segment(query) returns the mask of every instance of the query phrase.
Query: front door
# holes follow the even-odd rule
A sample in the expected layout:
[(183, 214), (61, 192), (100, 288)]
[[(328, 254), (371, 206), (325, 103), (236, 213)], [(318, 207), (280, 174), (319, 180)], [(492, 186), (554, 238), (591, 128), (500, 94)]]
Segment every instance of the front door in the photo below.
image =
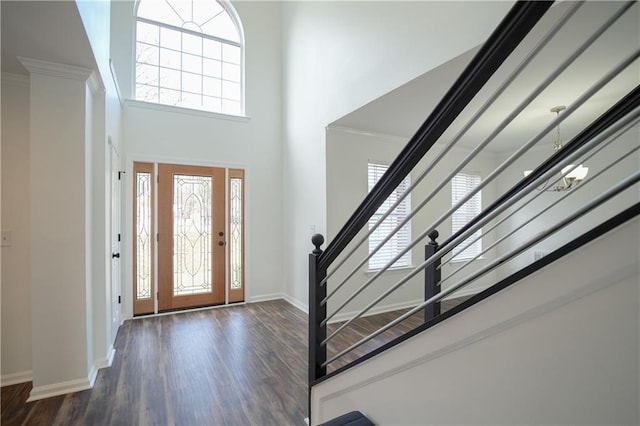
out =
[(167, 164), (158, 164), (158, 233), (157, 237), (158, 253), (158, 311), (165, 311), (174, 309), (221, 304), (225, 302), (225, 169), (221, 168)]

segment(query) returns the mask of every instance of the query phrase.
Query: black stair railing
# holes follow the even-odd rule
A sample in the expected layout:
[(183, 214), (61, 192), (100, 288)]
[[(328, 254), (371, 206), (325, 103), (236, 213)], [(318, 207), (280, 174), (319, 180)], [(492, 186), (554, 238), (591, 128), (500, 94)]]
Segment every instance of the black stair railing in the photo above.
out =
[(517, 2), (516, 3), (458, 79), (400, 153), (377, 184), (373, 188), (320, 256), (318, 266), (319, 270), (326, 270), (400, 183), (423, 157), (516, 47), (535, 25), (553, 3), (553, 1)]
[[(517, 2), (474, 57), (457, 80), (323, 252), (324, 237), (316, 234), (312, 239), (314, 249), (309, 258), (309, 386), (343, 371), (436, 324), (519, 280), (591, 240), (639, 214), (640, 173), (634, 165), (628, 173), (627, 162), (639, 156), (640, 144), (627, 141), (640, 120), (640, 78), (637, 73), (640, 42), (615, 63), (569, 104), (563, 114), (555, 117), (484, 177), (481, 183), (450, 209), (433, 205), (434, 192), (441, 190), (454, 174), (468, 164), (535, 99), (603, 35), (620, 23), (626, 14), (637, 13), (638, 3), (631, 1), (619, 5), (578, 47), (576, 51), (554, 67), (538, 86), (531, 84), (529, 95), (464, 159), (453, 159), (459, 163), (445, 178), (433, 173), (434, 163), (429, 164), (405, 196), (425, 177), (440, 182), (417, 206), (417, 210), (431, 209), (437, 218), (404, 249), (349, 296), (342, 295), (337, 308), (328, 314), (328, 302), (369, 258), (371, 254), (349, 273), (335, 273), (397, 205), (393, 205), (372, 228), (370, 220), (400, 184), (435, 146), (503, 65), (549, 10), (553, 2)], [(435, 241), (452, 214), (483, 189), (517, 167), (522, 159), (529, 161), (531, 149), (548, 134), (562, 123), (581, 113), (583, 106), (617, 79), (626, 81), (625, 93), (593, 119), (584, 123), (567, 142), (548, 157), (531, 164), (533, 169), (500, 192), (474, 217), (458, 230)], [(424, 301), (397, 314), (395, 319), (364, 336), (358, 336), (329, 357), (327, 347), (386, 298), (419, 274), (423, 274)], [(363, 302), (365, 306), (349, 319), (333, 326), (337, 313), (360, 295), (398, 259), (427, 236), (431, 240), (424, 245), (424, 260), (379, 294)], [(440, 306), (444, 298), (496, 271), (519, 256), (575, 224), (580, 226), (533, 263), (510, 270), (460, 304), (444, 312)], [(494, 89), (478, 112), (456, 137), (435, 156), (434, 162), (440, 161), (460, 138), (508, 87), (569, 21), (575, 18), (583, 3), (571, 4), (498, 89)], [(606, 162), (594, 171), (588, 181), (552, 199), (545, 199), (548, 190), (581, 164), (607, 157)], [(551, 225), (533, 234), (526, 229), (549, 210), (591, 192), (588, 198)], [(403, 334), (390, 337), (379, 346), (340, 364), (343, 359), (416, 314), (420, 314), (420, 324)], [(454, 250), (463, 251), (479, 238), (494, 232), (494, 237), (482, 251), (458, 266), (451, 272), (442, 273), (455, 259)], [(585, 190), (594, 182), (621, 164), (621, 177), (604, 188)], [(508, 239), (512, 240), (481, 267), (474, 266), (472, 262), (489, 255)], [(620, 206), (603, 219), (598, 211), (614, 198)], [(503, 229), (506, 221), (524, 213), (526, 207), (528, 217), (521, 223)], [(469, 274), (453, 281), (466, 268), (470, 269)], [(328, 375), (327, 367), (333, 363), (339, 364)], [(403, 227), (400, 222), (390, 234)], [(361, 236), (369, 223), (369, 233)], [(404, 220), (412, 220), (414, 212)], [(440, 209), (447, 211), (438, 217)]]
[(510, 54), (535, 25), (553, 3), (552, 1), (517, 2), (438, 105), (411, 139), (377, 184), (372, 189), (325, 250), (319, 249), (325, 239), (320, 236), (313, 236), (315, 248), (310, 258), (309, 351), (309, 383), (313, 382), (326, 374), (326, 367), (321, 366), (326, 362), (326, 347), (319, 344), (326, 338), (326, 326), (319, 326), (326, 317), (326, 305), (320, 307), (320, 301), (326, 297), (326, 286), (320, 284), (326, 276), (327, 269), (399, 184), (410, 172)]

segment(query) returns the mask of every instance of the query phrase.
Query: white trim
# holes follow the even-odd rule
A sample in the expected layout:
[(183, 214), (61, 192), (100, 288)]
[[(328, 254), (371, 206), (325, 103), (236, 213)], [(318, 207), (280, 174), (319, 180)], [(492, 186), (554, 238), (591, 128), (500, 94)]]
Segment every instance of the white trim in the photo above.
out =
[(32, 372), (33, 371), (29, 370), (24, 371), (2, 375), (0, 379), (0, 386), (5, 387), (3, 386), (13, 385), (21, 383), (29, 382), (33, 380)]
[(260, 302), (276, 300), (285, 298), (285, 294), (283, 293), (270, 293), (272, 294), (268, 294), (256, 296), (252, 296), (248, 298), (247, 303), (256, 303)]
[(123, 106), (124, 104), (123, 98), (121, 92), (119, 85), (119, 83), (117, 79), (115, 67), (111, 58), (109, 58), (109, 66), (112, 79), (114, 86), (120, 105)]
[(251, 297), (247, 303), (257, 303), (276, 300), (283, 300), (304, 313), (308, 315), (308, 306), (295, 299), (284, 293), (272, 293), (270, 294), (266, 294), (264, 295)]
[[(197, 166), (219, 168), (225, 169), (226, 178), (228, 169), (242, 169), (245, 174), (244, 179), (245, 201), (245, 302), (227, 304), (225, 295), (225, 306), (237, 305), (248, 301), (250, 288), (250, 270), (246, 266), (250, 264), (251, 256), (247, 249), (250, 245), (249, 239), (251, 234), (250, 196), (251, 190), (250, 178), (251, 174), (250, 166), (246, 163), (223, 162), (209, 161), (201, 159), (182, 158), (167, 156), (162, 156), (134, 153), (127, 153), (125, 157), (124, 202), (124, 211), (132, 211), (133, 187), (132, 179), (134, 178), (133, 168), (134, 162), (154, 163), (154, 172), (157, 180), (159, 164), (176, 164), (188, 166)], [(121, 312), (123, 320), (136, 318), (133, 313), (133, 282), (129, 281), (122, 289), (123, 301)], [(126, 269), (125, 275), (132, 273), (132, 252), (122, 251), (122, 255), (125, 259), (121, 267)], [(157, 292), (158, 267), (157, 244), (154, 251), (155, 261), (155, 287)], [(133, 237), (125, 233), (123, 243), (125, 247), (131, 247)], [(132, 225), (131, 216), (125, 215), (125, 224), (121, 227), (125, 229)], [(154, 304), (154, 314), (158, 314), (158, 301), (155, 297)], [(157, 233), (158, 220), (157, 216), (158, 212), (156, 208), (154, 221), (156, 225), (155, 233)], [(158, 201), (158, 187), (156, 179), (154, 195)], [(226, 198), (225, 198), (225, 217), (227, 213)], [(283, 298), (279, 292), (277, 298)], [(186, 311), (193, 311), (197, 309), (189, 309)], [(170, 311), (171, 314), (177, 311)], [(148, 317), (148, 314), (141, 317)], [(225, 178), (225, 183), (229, 180)], [(229, 189), (225, 187), (225, 192)], [(225, 289), (227, 284), (225, 279)], [(207, 309), (212, 307), (204, 307)]]
[(112, 346), (111, 346), (108, 353), (107, 358), (107, 366), (110, 367), (112, 366), (113, 362), (116, 352), (115, 348)]
[(191, 166), (222, 168), (244, 169), (246, 173), (250, 167), (247, 163), (243, 163), (224, 161), (212, 161), (202, 158), (197, 159), (191, 158), (185, 158), (172, 156), (152, 155), (133, 152), (125, 154), (125, 174), (133, 175), (133, 162), (143, 162), (159, 164), (171, 164)]
[(93, 388), (94, 385), (96, 380), (99, 369), (95, 363), (94, 365), (91, 369), (88, 376), (89, 386), (91, 388)]
[[(120, 156), (119, 146), (115, 145), (110, 134), (108, 137), (108, 144), (116, 153), (119, 158), (120, 158), (121, 154)], [(119, 163), (117, 166), (118, 171), (120, 171), (121, 166)]]
[(116, 352), (113, 346), (111, 346), (106, 356), (95, 361), (93, 370), (94, 369), (97, 370), (105, 368), (111, 367)]
[[(224, 219), (224, 273), (224, 298), (225, 304), (229, 304), (230, 278), (230, 273), (229, 269), (230, 261), (230, 252), (228, 240), (230, 233), (229, 213), (230, 183), (230, 177), (229, 168), (225, 168), (224, 171), (225, 175), (224, 182), (225, 191), (224, 189), (224, 211), (223, 215)], [(243, 292), (246, 292), (245, 286), (246, 282), (243, 282)], [(242, 265), (243, 269), (246, 269), (246, 265)]]
[(221, 304), (196, 308), (180, 308), (173, 310), (163, 312), (159, 312), (134, 316), (128, 320), (139, 320), (141, 319), (158, 317), (176, 314), (182, 314), (218, 309), (245, 305), (247, 302), (236, 302), (238, 303), (226, 304)]
[(380, 138), (383, 142), (392, 143), (399, 143), (406, 144), (411, 135), (406, 136), (400, 135), (395, 135), (366, 130), (347, 127), (334, 125), (326, 125), (325, 132), (334, 132), (338, 133)]
[(88, 376), (88, 378), (74, 380), (47, 385), (35, 387), (31, 390), (29, 397), (26, 402), (31, 402), (46, 398), (67, 394), (90, 389), (92, 388), (92, 384)]
[(161, 111), (164, 112), (177, 113), (217, 119), (246, 123), (250, 121), (252, 117), (244, 116), (239, 116), (189, 108), (180, 106), (175, 106), (130, 99), (125, 99), (125, 106)]
[(21, 74), (17, 74), (5, 72), (2, 72), (1, 77), (3, 84), (8, 84), (19, 87), (29, 87), (30, 80), (29, 77)]
[(18, 56), (17, 58), (28, 71), (33, 74), (40, 74), (71, 79), (83, 81), (87, 81), (91, 76), (93, 70), (87, 68), (45, 61), (22, 57)]
[[(230, 0), (220, 0), (219, 3), (235, 25), (239, 36), (240, 41), (236, 42), (201, 32), (194, 32), (189, 30), (181, 29), (165, 22), (138, 16), (138, 11), (141, 0), (134, 0), (134, 12), (133, 16), (134, 20), (132, 41), (133, 45), (131, 49), (132, 53), (132, 66), (130, 71), (132, 79), (131, 80), (130, 95), (135, 97), (136, 82), (136, 46), (138, 38), (137, 35), (137, 24), (139, 21), (166, 28), (173, 29), (204, 38), (208, 38), (240, 48), (241, 55), (239, 64), (240, 70), (240, 90), (241, 94), (240, 105), (241, 117), (246, 118), (246, 81), (245, 58), (246, 55), (245, 36), (243, 25), (239, 15)], [(203, 110), (196, 111), (207, 112)]]
[[(312, 422), (319, 423), (323, 404), (332, 399), (348, 397), (350, 392), (442, 357), (519, 325), (526, 323), (600, 290), (620, 284), (638, 275), (640, 268), (640, 263), (635, 253), (610, 253), (598, 262), (586, 262), (602, 252), (602, 244), (596, 244), (595, 240), (566, 256), (561, 261), (551, 264), (505, 290), (500, 292), (445, 321), (401, 343), (393, 348), (315, 386), (311, 389)], [(607, 246), (628, 247), (638, 243), (638, 217), (601, 238), (607, 238)], [(561, 286), (553, 279), (559, 268), (567, 268), (567, 265), (584, 265), (580, 268), (575, 268), (575, 274)], [(524, 303), (512, 304), (512, 300), (519, 300)], [(429, 345), (424, 344), (428, 335)], [(617, 262), (610, 262), (615, 257)]]
[(282, 298), (287, 302), (301, 311), (306, 314), (310, 313), (309, 312), (308, 305), (302, 303), (286, 294), (283, 294)]
[[(320, 403), (343, 396), (352, 391), (387, 378), (442, 357), (509, 329), (532, 320), (597, 291), (619, 283), (620, 282), (602, 282), (592, 283), (581, 288), (571, 290), (561, 296), (534, 307), (514, 316), (490, 325), (485, 328), (482, 326), (458, 340), (456, 336), (452, 336), (449, 343), (440, 347), (427, 348), (422, 356), (400, 364), (392, 368), (371, 376), (364, 380), (352, 384), (337, 391), (324, 395), (319, 398)], [(472, 315), (477, 316), (477, 309)]]
[[(362, 317), (366, 317), (408, 308), (413, 308), (423, 302), (424, 302), (424, 299), (417, 299), (409, 301), (395, 303), (382, 306), (377, 306), (366, 312)], [(328, 321), (328, 324), (331, 324), (348, 320), (352, 318), (360, 312), (358, 311), (354, 311), (350, 312), (346, 312), (337, 314)]]
[(92, 72), (87, 80), (87, 84), (91, 91), (94, 95), (100, 94), (104, 94), (105, 92), (105, 88), (100, 77), (97, 72)]

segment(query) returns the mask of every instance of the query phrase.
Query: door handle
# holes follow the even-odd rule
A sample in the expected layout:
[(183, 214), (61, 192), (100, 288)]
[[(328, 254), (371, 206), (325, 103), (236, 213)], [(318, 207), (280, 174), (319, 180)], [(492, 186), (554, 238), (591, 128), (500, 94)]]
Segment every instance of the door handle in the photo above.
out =
[(226, 244), (225, 241), (219, 241), (218, 244), (220, 246), (224, 246)]
[(112, 253), (112, 259), (115, 258), (120, 258), (120, 253)]

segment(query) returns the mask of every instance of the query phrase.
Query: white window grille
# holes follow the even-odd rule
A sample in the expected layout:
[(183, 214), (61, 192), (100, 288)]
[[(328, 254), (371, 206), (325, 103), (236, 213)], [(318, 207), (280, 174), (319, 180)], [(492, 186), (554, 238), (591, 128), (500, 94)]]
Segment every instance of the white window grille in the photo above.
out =
[(136, 28), (135, 71), (135, 99), (144, 101), (234, 115), (243, 115), (243, 38), (240, 24), (228, 3), (214, 0), (140, 0), (137, 11)]
[[(481, 212), (482, 202), (481, 191), (478, 191), (474, 196), (453, 212), (452, 218), (452, 234), (454, 234), (468, 223)], [(451, 201), (453, 207), (471, 191), (479, 185), (481, 181), (480, 175), (465, 173), (459, 173), (453, 177), (451, 184), (452, 194)], [(473, 234), (454, 248), (452, 262), (471, 260), (482, 252), (482, 230), (480, 229)], [(477, 238), (478, 239), (465, 249), (469, 242)]]
[[(369, 270), (378, 270), (382, 268), (409, 245), (411, 233), (410, 222), (406, 223), (397, 233), (392, 236), (379, 251), (369, 259), (368, 266)], [(408, 195), (378, 227), (369, 237), (369, 254), (373, 251), (392, 230), (410, 214), (410, 195)], [(369, 220), (369, 229), (371, 229), (383, 215), (400, 197), (410, 185), (410, 177), (407, 176), (381, 206)], [(387, 165), (368, 162), (368, 190), (371, 190), (388, 168)], [(409, 250), (393, 264), (393, 268), (407, 267), (411, 266), (411, 254)]]

